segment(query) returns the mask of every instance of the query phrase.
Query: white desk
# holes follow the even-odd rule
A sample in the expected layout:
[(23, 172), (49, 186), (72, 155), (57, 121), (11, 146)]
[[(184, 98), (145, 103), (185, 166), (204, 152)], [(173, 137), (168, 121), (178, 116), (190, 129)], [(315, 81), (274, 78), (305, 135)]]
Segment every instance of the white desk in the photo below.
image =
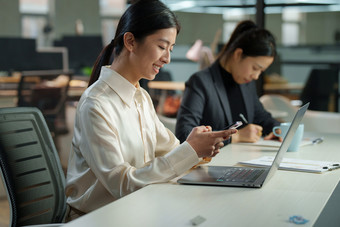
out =
[[(336, 188), (339, 192), (333, 193), (340, 179), (340, 169), (321, 174), (286, 171), (280, 170), (260, 189), (230, 187), (177, 185), (176, 183), (162, 184), (150, 185), (93, 212), (65, 225), (65, 227), (78, 226), (146, 226), (150, 227), (155, 226), (192, 226), (190, 220), (199, 215), (207, 220), (198, 226), (262, 226), (297, 226), (288, 221), (290, 216), (301, 215), (310, 221), (305, 226), (313, 226), (317, 220), (332, 194), (336, 198), (332, 198), (333, 203), (340, 195), (340, 187)], [(287, 153), (284, 157), (321, 160), (335, 160), (340, 161), (339, 134), (324, 134), (325, 141), (321, 144), (302, 147), (300, 151)], [(213, 159), (210, 165), (233, 165), (242, 160), (252, 159), (264, 155), (275, 155), (273, 149), (233, 144), (224, 148), (218, 156)], [(337, 227), (339, 223), (327, 218), (328, 224), (317, 222), (317, 226), (330, 226), (333, 222)], [(340, 202), (336, 202), (337, 209), (332, 217), (339, 219), (338, 214)]]

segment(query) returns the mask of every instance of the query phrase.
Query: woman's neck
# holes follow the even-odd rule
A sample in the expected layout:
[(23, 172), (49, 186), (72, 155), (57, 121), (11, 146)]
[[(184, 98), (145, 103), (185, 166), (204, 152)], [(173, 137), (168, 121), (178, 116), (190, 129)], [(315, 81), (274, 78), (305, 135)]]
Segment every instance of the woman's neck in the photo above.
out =
[(136, 75), (132, 69), (132, 68), (126, 66), (132, 65), (130, 64), (129, 63), (127, 59), (129, 58), (125, 58), (121, 55), (124, 53), (122, 53), (116, 58), (115, 58), (110, 67), (110, 68), (118, 73), (123, 77), (129, 81), (129, 82), (135, 86), (137, 86), (139, 79)]

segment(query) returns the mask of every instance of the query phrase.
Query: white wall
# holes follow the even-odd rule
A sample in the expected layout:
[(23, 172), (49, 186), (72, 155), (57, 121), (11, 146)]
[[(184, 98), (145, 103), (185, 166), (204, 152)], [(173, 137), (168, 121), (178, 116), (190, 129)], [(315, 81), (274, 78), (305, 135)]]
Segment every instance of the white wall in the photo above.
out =
[(306, 14), (306, 30), (305, 28), (306, 36), (306, 44), (333, 44), (335, 43), (334, 39), (335, 31), (338, 30), (340, 31), (340, 12), (328, 12), (324, 13), (310, 13)]
[(101, 34), (101, 24), (99, 14), (99, 0), (55, 0), (55, 28), (56, 38), (60, 38), (63, 35), (75, 35), (75, 23), (77, 19), (81, 19), (83, 23), (84, 27), (84, 35), (92, 35)]
[(179, 34), (176, 41), (177, 44), (181, 44), (192, 45), (197, 39), (201, 39), (206, 45), (210, 45), (210, 44), (214, 39), (215, 35), (218, 30), (223, 28), (223, 19), (222, 15), (212, 14), (191, 13), (175, 12), (180, 22), (182, 29)]
[(19, 37), (21, 34), (21, 17), (19, 11), (19, 0), (0, 0), (0, 36), (8, 36)]
[(188, 79), (191, 75), (199, 70), (199, 64), (186, 59), (185, 55), (191, 46), (189, 45), (175, 45), (173, 51), (171, 54), (171, 63), (164, 66), (164, 70), (166, 70), (170, 72), (173, 80), (176, 81), (180, 81), (184, 82), (188, 80)]

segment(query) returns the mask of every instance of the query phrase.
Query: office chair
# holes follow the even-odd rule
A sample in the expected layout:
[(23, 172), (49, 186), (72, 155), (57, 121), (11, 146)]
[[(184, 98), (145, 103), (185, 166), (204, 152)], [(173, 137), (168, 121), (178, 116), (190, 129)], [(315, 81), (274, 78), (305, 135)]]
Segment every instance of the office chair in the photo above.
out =
[(175, 131), (177, 120), (176, 118), (171, 118), (164, 116), (160, 114), (158, 114), (158, 116), (159, 120), (163, 123), (165, 127), (169, 129), (169, 130), (175, 134)]
[(272, 114), (275, 119), (275, 112), (280, 113), (281, 113), (285, 116), (281, 117), (278, 117), (278, 121), (279, 120), (283, 122), (291, 121), (293, 118), (298, 108), (292, 105), (289, 99), (288, 98), (281, 95), (272, 94), (268, 94), (260, 97), (259, 99), (265, 109)]
[(60, 226), (63, 224), (50, 224), (53, 223), (62, 223), (66, 212), (65, 182), (65, 178), (56, 149), (41, 111), (33, 107), (13, 107), (11, 108), (0, 108), (0, 159), (1, 175), (5, 186), (10, 207), (10, 226), (36, 225), (45, 224), (42, 226)]
[(339, 69), (318, 69), (314, 68), (311, 72), (307, 80), (304, 88), (300, 96), (301, 101), (304, 103), (310, 102), (309, 110), (325, 111), (329, 111), (336, 112), (338, 108), (337, 106), (338, 98), (338, 86), (339, 80), (338, 82)]
[(17, 107), (37, 107), (42, 113), (45, 119), (49, 129), (53, 136), (53, 137), (61, 134), (65, 134), (69, 131), (66, 125), (65, 106), (68, 96), (69, 85), (73, 75), (73, 72), (65, 72), (58, 70), (51, 70), (47, 71), (23, 71), (18, 85), (17, 94), (18, 100)]
[[(304, 123), (304, 127), (305, 131), (325, 133), (340, 133), (340, 113), (338, 113), (323, 111), (307, 110), (301, 123)], [(283, 122), (290, 122), (293, 118), (295, 114), (298, 109), (298, 107), (292, 105), (289, 99), (285, 97), (280, 95), (276, 95), (272, 94), (273, 95), (264, 95), (260, 97), (260, 100), (266, 110), (271, 113), (278, 112), (283, 112), (287, 113), (287, 116), (278, 118)]]

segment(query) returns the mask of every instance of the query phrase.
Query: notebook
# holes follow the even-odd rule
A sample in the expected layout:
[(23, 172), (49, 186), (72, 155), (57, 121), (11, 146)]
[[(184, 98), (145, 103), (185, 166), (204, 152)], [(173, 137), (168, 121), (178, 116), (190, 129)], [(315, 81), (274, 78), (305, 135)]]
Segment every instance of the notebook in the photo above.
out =
[(227, 186), (248, 187), (259, 188), (263, 186), (274, 174), (278, 168), (283, 158), (284, 153), (286, 152), (303, 117), (309, 105), (309, 102), (299, 109), (295, 115), (290, 127), (272, 163), (269, 167), (256, 168), (248, 167), (224, 166), (200, 166), (194, 169), (188, 174), (179, 179), (177, 182), (181, 184), (211, 185)]

